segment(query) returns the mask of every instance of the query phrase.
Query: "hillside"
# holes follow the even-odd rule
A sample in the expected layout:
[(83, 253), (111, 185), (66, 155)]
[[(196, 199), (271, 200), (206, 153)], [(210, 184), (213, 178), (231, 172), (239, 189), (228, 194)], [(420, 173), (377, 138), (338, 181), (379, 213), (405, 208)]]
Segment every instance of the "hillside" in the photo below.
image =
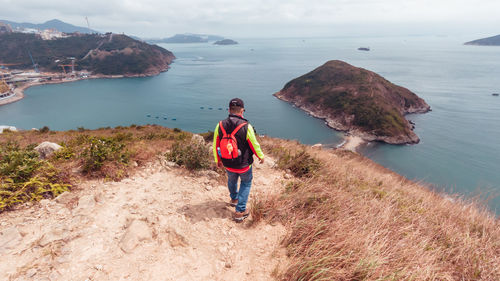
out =
[(278, 98), (292, 103), (316, 117), (326, 119), (328, 125), (335, 129), (348, 132), (361, 137), (367, 141), (381, 141), (393, 144), (418, 143), (420, 138), (412, 131), (413, 127), (403, 115), (411, 113), (423, 113), (431, 110), (425, 101), (407, 89), (393, 84), (377, 74), (362, 68), (358, 68), (341, 61), (330, 61), (308, 73), (287, 83), (281, 91), (274, 95)]
[[(210, 153), (212, 135), (194, 136), (190, 133), (156, 126), (133, 126), (126, 128), (53, 132), (46, 128), (39, 131), (9, 132), (0, 135), (0, 230), (1, 280), (67, 280), (71, 278), (82, 280), (293, 280), (500, 280), (500, 221), (476, 203), (465, 201), (454, 195), (443, 196), (398, 175), (357, 154), (342, 150), (316, 149), (293, 142), (265, 137), (259, 138), (266, 156), (266, 163), (254, 165), (254, 178), (249, 204), (252, 216), (239, 225), (230, 220), (232, 209), (228, 207), (225, 172), (214, 167)], [(62, 149), (42, 162), (32, 147), (44, 140), (62, 144)]]
[(50, 20), (46, 22), (41, 24), (25, 23), (19, 23), (0, 19), (0, 21), (10, 25), (14, 30), (19, 28), (23, 29), (25, 28), (45, 30), (46, 29), (54, 29), (66, 33), (74, 33), (76, 32), (89, 34), (96, 33), (100, 33), (96, 31), (85, 27), (77, 26), (70, 24), (64, 22), (56, 19)]
[(0, 61), (4, 63), (18, 63), (15, 68), (26, 69), (31, 69), (33, 66), (28, 52), (30, 52), (42, 71), (61, 72), (60, 64), (71, 64), (70, 57), (75, 57), (76, 70), (86, 70), (96, 74), (115, 75), (154, 75), (166, 70), (175, 57), (171, 52), (160, 47), (135, 40), (125, 35), (109, 34), (104, 35), (94, 34), (74, 34), (70, 37), (51, 40), (43, 40), (34, 34), (12, 33), (0, 35)]
[(480, 39), (464, 43), (466, 45), (488, 46), (500, 46), (500, 35), (496, 35), (491, 37), (485, 38)]

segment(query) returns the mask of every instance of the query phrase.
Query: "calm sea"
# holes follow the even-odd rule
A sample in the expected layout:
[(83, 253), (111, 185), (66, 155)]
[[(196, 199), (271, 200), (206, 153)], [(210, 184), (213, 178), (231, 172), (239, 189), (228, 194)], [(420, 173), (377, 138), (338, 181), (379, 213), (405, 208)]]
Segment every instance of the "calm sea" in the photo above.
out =
[[(342, 142), (342, 135), (326, 127), (323, 121), (311, 117), (272, 96), (290, 80), (306, 73), (332, 59), (338, 59), (376, 72), (392, 82), (408, 88), (430, 103), (433, 112), (408, 117), (416, 123), (416, 132), (421, 138), (421, 144), (409, 146), (395, 146), (371, 143), (360, 152), (377, 162), (407, 177), (432, 184), (438, 189), (471, 196), (479, 193), (500, 192), (500, 98), (490, 94), (500, 91), (500, 47), (463, 46), (463, 42), (476, 38), (468, 37), (398, 37), (394, 38), (304, 38), (282, 39), (239, 39), (239, 46), (217, 46), (209, 44), (163, 44), (178, 57), (169, 71), (158, 76), (145, 78), (89, 80), (57, 85), (49, 85), (31, 88), (26, 91), (26, 98), (19, 102), (0, 107), (0, 125), (10, 125), (25, 129), (47, 126), (54, 130), (74, 129), (78, 127), (93, 128), (122, 125), (154, 123), (196, 132), (212, 131), (218, 119), (225, 118), (228, 99), (240, 96), (246, 103), (246, 116), (255, 126), (259, 134), (298, 140), (308, 144), (321, 143), (333, 145)], [(500, 210), (500, 197), (488, 202), (494, 211)], [(356, 51), (361, 46), (371, 47), (371, 52)]]

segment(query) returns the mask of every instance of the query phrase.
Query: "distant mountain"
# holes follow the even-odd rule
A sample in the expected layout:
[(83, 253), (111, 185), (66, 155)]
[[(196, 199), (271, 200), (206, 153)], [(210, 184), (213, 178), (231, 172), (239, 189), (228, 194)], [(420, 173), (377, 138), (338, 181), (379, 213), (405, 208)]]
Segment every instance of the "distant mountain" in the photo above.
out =
[(0, 20), (2, 22), (9, 24), (13, 29), (24, 28), (38, 29), (42, 30), (47, 29), (55, 29), (61, 32), (68, 33), (72, 33), (77, 32), (87, 34), (98, 33), (100, 32), (85, 27), (81, 27), (66, 23), (56, 19), (54, 19), (41, 24), (25, 23), (20, 23), (4, 20)]
[(199, 34), (184, 33), (186, 34), (177, 34), (171, 37), (159, 39), (151, 39), (145, 40), (149, 43), (206, 43), (211, 41), (215, 41), (224, 39), (224, 37), (219, 36), (215, 35)]
[(488, 46), (500, 46), (500, 35), (496, 35), (491, 37), (480, 39), (464, 43), (466, 45)]

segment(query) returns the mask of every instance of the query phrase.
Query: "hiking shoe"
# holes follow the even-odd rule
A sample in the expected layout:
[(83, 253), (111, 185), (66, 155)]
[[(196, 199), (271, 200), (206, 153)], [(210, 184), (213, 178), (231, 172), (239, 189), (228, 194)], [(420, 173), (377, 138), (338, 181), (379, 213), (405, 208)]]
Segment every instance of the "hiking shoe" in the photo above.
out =
[(246, 218), (248, 217), (250, 213), (249, 214), (249, 210), (247, 210), (243, 212), (235, 212), (234, 216), (234, 220), (237, 222), (241, 222)]
[(231, 199), (229, 203), (230, 206), (232, 207), (236, 207), (237, 203), (238, 203), (238, 199)]

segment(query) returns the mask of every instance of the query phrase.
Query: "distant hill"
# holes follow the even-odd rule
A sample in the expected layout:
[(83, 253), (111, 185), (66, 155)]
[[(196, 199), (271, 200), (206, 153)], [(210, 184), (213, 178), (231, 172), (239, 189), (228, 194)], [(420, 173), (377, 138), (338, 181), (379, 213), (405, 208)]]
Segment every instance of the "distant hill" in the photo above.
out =
[(230, 39), (223, 39), (225, 40), (221, 40), (214, 42), (214, 45), (235, 45), (239, 43), (235, 41)]
[(0, 20), (0, 21), (8, 24), (14, 29), (20, 28), (24, 28), (41, 29), (41, 30), (48, 29), (55, 29), (61, 32), (68, 33), (72, 33), (76, 32), (88, 34), (94, 33), (98, 33), (100, 32), (85, 27), (81, 27), (66, 23), (56, 19), (54, 19), (41, 24), (25, 23), (20, 23), (4, 20)]
[(177, 34), (171, 37), (159, 39), (151, 39), (145, 40), (149, 43), (206, 43), (211, 41), (215, 41), (224, 39), (224, 37), (219, 36), (215, 35), (199, 34), (195, 34), (188, 33), (184, 34)]
[(158, 46), (135, 40), (127, 36), (108, 33), (104, 35), (98, 34), (82, 34), (54, 40), (43, 40), (35, 34), (13, 33), (0, 35), (0, 63), (17, 63), (16, 68), (23, 69), (29, 69), (33, 67), (28, 52), (32, 54), (33, 58), (42, 70), (49, 71), (61, 71), (60, 64), (68, 64), (72, 61), (67, 58), (75, 57), (76, 70), (87, 70), (95, 74), (116, 75), (154, 75), (166, 70), (175, 57), (171, 52)]
[(480, 39), (464, 43), (466, 45), (488, 46), (500, 46), (500, 35), (496, 35), (491, 37)]
[(403, 115), (410, 113), (422, 113), (430, 110), (429, 104), (407, 89), (393, 84), (377, 74), (362, 68), (358, 68), (341, 61), (329, 61), (323, 65), (310, 72), (287, 83), (281, 91), (275, 94), (276, 97), (293, 104), (316, 117), (325, 119), (330, 127), (359, 136), (368, 141), (381, 141), (393, 144), (418, 143), (419, 139), (413, 131), (413, 125)]

